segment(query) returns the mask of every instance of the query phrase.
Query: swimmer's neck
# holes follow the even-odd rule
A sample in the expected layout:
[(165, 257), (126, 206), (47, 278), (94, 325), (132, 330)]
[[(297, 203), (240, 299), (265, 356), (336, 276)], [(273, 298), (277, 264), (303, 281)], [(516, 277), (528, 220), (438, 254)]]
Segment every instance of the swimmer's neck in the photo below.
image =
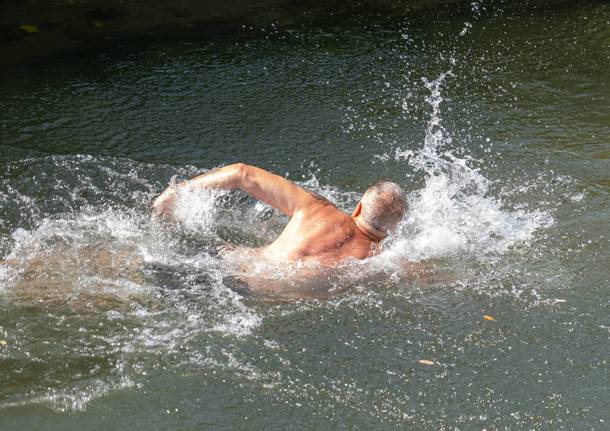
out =
[(358, 232), (373, 244), (378, 244), (386, 237), (383, 233), (376, 229), (364, 220), (361, 215), (351, 217), (356, 227)]

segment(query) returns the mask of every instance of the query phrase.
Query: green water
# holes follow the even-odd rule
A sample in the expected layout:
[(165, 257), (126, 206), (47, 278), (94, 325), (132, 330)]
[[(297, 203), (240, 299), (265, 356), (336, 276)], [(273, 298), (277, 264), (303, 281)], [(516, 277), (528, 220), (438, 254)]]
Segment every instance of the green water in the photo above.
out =
[[(0, 81), (0, 253), (13, 263), (0, 265), (0, 361), (0, 429), (550, 429), (608, 429), (610, 422), (610, 268), (610, 211), (610, 6), (604, 2), (580, 2), (532, 10), (485, 4), (459, 16), (425, 14), (402, 17), (363, 17), (321, 26), (263, 30), (203, 41), (173, 42), (124, 51), (53, 60), (31, 67), (4, 72)], [(225, 285), (226, 265), (206, 249), (222, 239), (254, 246), (270, 242), (286, 220), (269, 209), (236, 195), (213, 207), (207, 197), (197, 197), (181, 226), (163, 226), (149, 219), (148, 204), (175, 174), (182, 179), (202, 170), (238, 160), (271, 169), (327, 196), (348, 211), (368, 184), (383, 177), (401, 183), (409, 195), (412, 213), (369, 275), (343, 279), (347, 292), (329, 300), (278, 303), (238, 297)], [(394, 265), (401, 259), (426, 260), (439, 278), (430, 284), (397, 276)]]

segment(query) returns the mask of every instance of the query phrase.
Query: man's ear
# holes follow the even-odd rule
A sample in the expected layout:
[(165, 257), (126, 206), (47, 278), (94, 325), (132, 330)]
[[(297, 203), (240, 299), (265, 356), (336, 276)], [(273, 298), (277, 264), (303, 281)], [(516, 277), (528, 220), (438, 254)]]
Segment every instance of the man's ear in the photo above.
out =
[(354, 218), (361, 214), (362, 204), (360, 201), (357, 206), (353, 212), (352, 215)]

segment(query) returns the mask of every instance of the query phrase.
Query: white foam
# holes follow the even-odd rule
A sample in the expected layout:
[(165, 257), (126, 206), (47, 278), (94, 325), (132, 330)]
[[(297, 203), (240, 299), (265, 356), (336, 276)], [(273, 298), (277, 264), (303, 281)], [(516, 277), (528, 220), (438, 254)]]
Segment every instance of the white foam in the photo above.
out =
[(539, 210), (511, 209), (489, 194), (490, 182), (476, 167), (473, 160), (467, 157), (459, 157), (450, 150), (451, 138), (442, 124), (441, 110), (443, 82), (453, 74), (449, 70), (432, 81), (424, 80), (424, 84), (431, 94), (426, 98), (432, 109), (423, 145), (419, 151), (397, 149), (395, 155), (397, 161), (405, 160), (416, 171), (423, 172), (425, 176), (424, 188), (413, 192), (408, 196), (409, 206), (408, 214), (399, 227), (397, 235), (389, 242), (385, 255), (399, 257), (417, 261), (467, 252), (475, 256), (484, 256), (490, 253), (502, 253), (517, 243), (531, 239), (535, 231), (552, 223), (552, 217), (547, 213)]
[(215, 202), (219, 196), (227, 193), (217, 190), (207, 190), (183, 188), (185, 189), (177, 189), (177, 196), (175, 208), (173, 213), (174, 219), (180, 223), (185, 230), (202, 234), (212, 234), (216, 223), (218, 210)]

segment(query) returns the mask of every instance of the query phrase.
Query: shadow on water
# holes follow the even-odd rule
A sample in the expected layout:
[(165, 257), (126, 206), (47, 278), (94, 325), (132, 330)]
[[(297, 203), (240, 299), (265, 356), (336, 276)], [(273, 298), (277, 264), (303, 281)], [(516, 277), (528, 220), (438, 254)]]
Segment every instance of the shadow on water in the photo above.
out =
[[(89, 54), (110, 49), (117, 51), (138, 49), (159, 41), (182, 40), (209, 40), (239, 32), (245, 35), (256, 35), (265, 27), (274, 31), (305, 26), (335, 27), (344, 25), (346, 21), (356, 21), (370, 25), (390, 17), (426, 21), (431, 17), (443, 17), (447, 20), (466, 17), (471, 11), (470, 3), (456, 0), (348, 1), (311, 1), (303, 3), (280, 0), (231, 0), (220, 3), (212, 1), (183, 1), (178, 5), (169, 6), (164, 3), (145, 0), (126, 2), (112, 0), (76, 2), (72, 1), (56, 2), (42, 0), (33, 3), (9, 1), (0, 4), (0, 68), (48, 60), (52, 56)], [(565, 0), (537, 0), (519, 4), (502, 0), (485, 2), (484, 8), (500, 8), (504, 11), (518, 10), (541, 11), (573, 4)]]

